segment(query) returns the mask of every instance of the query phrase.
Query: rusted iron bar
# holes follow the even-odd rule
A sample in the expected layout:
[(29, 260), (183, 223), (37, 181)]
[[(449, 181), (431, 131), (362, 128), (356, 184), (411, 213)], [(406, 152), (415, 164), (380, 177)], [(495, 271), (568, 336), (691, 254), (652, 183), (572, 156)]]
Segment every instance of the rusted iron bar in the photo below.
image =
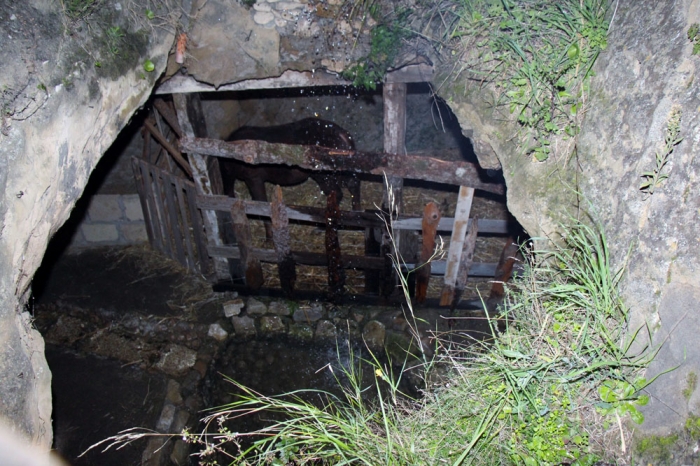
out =
[(331, 191), (327, 197), (325, 241), (326, 252), (328, 259), (328, 281), (331, 300), (341, 297), (344, 291), (345, 281), (345, 272), (343, 268), (341, 250), (338, 235), (340, 212), (338, 204), (336, 191)]
[(504, 194), (504, 185), (481, 182), (476, 165), (471, 163), (446, 161), (431, 157), (352, 151), (342, 151), (314, 146), (305, 146), (281, 144), (273, 144), (262, 141), (247, 140), (228, 142), (217, 140), (185, 136), (179, 140), (181, 151), (235, 159), (252, 164), (277, 164), (298, 166), (305, 169), (321, 171), (344, 171), (392, 176), (408, 179), (413, 179), (468, 186), (496, 194)]
[(430, 261), (435, 251), (435, 240), (437, 232), (437, 226), (439, 222), (441, 214), (438, 205), (432, 201), (426, 204), (422, 221), (422, 245), (420, 261), (423, 265), (418, 269), (416, 280), (416, 299), (419, 303), (423, 303), (427, 296), (427, 291), (429, 284), (431, 269)]
[(178, 149), (169, 142), (165, 138), (149, 119), (145, 119), (144, 124), (148, 131), (173, 158), (187, 174), (191, 179), (193, 176), (192, 169), (189, 164), (184, 158)]
[(504, 284), (511, 278), (515, 264), (521, 261), (520, 253), (518, 244), (514, 242), (513, 238), (509, 237), (503, 250), (501, 255), (494, 275), (494, 279), (490, 293), (486, 303), (486, 308), (489, 313), (494, 314), (500, 311), (499, 307), (504, 302), (505, 292)]
[(291, 252), (291, 238), (289, 228), (289, 221), (280, 186), (276, 186), (272, 197), (271, 208), (272, 239), (277, 256), (278, 272), (282, 289), (288, 297), (293, 296), (296, 279), (296, 270), (294, 261)]
[(250, 231), (250, 226), (245, 211), (244, 203), (240, 199), (236, 199), (231, 210), (231, 214), (233, 226), (240, 253), (241, 262), (245, 271), (246, 285), (254, 290), (258, 290), (264, 282), (262, 268), (260, 262), (252, 249), (252, 239)]

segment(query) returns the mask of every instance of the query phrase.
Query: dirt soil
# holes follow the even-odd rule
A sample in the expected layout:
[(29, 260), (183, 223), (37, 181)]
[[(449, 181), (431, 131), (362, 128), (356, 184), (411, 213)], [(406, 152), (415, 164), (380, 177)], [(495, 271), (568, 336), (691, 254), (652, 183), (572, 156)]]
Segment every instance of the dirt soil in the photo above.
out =
[[(128, 428), (139, 427), (154, 428), (161, 412), (166, 388), (166, 377), (163, 373), (152, 370), (148, 361), (139, 360), (144, 344), (134, 335), (121, 334), (111, 328), (136, 315), (143, 321), (173, 319), (179, 322), (195, 307), (191, 305), (200, 290), (199, 282), (166, 262), (148, 261), (133, 250), (127, 252), (122, 248), (100, 248), (62, 256), (54, 263), (45, 263), (35, 283), (35, 299), (33, 308), (35, 323), (47, 342), (46, 355), (53, 376), (54, 424), (54, 447), (71, 465), (139, 465), (147, 441), (140, 440), (119, 450), (113, 448), (103, 454), (100, 449), (93, 450), (83, 457), (77, 457), (93, 444)], [(211, 314), (206, 304), (195, 308), (202, 314), (198, 318), (206, 322)], [(163, 340), (177, 341), (177, 335), (168, 335)], [(149, 353), (157, 356), (159, 347), (155, 346)]]

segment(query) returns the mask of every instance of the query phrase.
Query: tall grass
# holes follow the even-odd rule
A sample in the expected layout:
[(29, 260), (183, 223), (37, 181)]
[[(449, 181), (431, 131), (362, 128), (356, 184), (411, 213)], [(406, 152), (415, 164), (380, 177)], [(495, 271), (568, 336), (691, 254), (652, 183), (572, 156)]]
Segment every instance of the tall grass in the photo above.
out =
[[(626, 332), (628, 313), (616, 290), (623, 271), (611, 271), (606, 237), (601, 230), (578, 224), (565, 228), (562, 246), (532, 255), (508, 295), (505, 314), (491, 317), (493, 338), (489, 341), (451, 349), (439, 354), (436, 364), (443, 376), (425, 375), (429, 382), (420, 401), (402, 395), (397, 387), (401, 374), (393, 374), (373, 356), (374, 382), (364, 387), (356, 364), (345, 368), (342, 396), (311, 390), (270, 397), (254, 392), (232, 381), (244, 394), (236, 401), (213, 412), (205, 421), (224, 425), (226, 419), (268, 411), (285, 414), (282, 419), (254, 433), (234, 434), (224, 430), (211, 437), (198, 437), (212, 453), (223, 443), (254, 434), (255, 440), (232, 460), (235, 464), (342, 464), (390, 465), (423, 464), (591, 464), (599, 460), (613, 460), (625, 455), (626, 433), (621, 421), (626, 412), (640, 422), (637, 406), (646, 400), (639, 392), (647, 383), (633, 376), (649, 362), (654, 353), (647, 350), (631, 355), (631, 344), (638, 334)], [(321, 405), (305, 401), (309, 393), (324, 401)]]
[[(491, 340), (460, 346), (442, 344), (443, 351), (430, 361), (421, 355), (426, 383), (421, 399), (413, 399), (400, 392), (399, 385), (406, 365), (395, 372), (370, 352), (371, 378), (363, 378), (361, 361), (353, 356), (336, 377), (341, 395), (315, 390), (302, 390), (277, 396), (266, 396), (230, 380), (240, 394), (234, 402), (211, 410), (204, 420), (207, 428), (199, 434), (184, 432), (183, 438), (200, 446), (200, 464), (212, 464), (226, 456), (232, 464), (314, 465), (501, 464), (549, 465), (568, 464), (591, 465), (598, 461), (614, 462), (627, 457), (628, 430), (624, 423), (626, 415), (636, 423), (644, 420), (637, 408), (648, 400), (640, 391), (650, 382), (636, 376), (656, 354), (642, 343), (631, 346), (645, 328), (628, 331), (628, 311), (616, 291), (624, 270), (611, 270), (607, 241), (602, 229), (576, 223), (563, 228), (561, 245), (528, 254), (523, 273), (511, 283), (502, 315), (488, 316), (492, 330)], [(243, 416), (267, 416), (270, 425), (253, 432), (230, 432), (226, 421)], [(143, 436), (159, 434), (128, 432), (110, 439), (114, 443), (127, 443)]]

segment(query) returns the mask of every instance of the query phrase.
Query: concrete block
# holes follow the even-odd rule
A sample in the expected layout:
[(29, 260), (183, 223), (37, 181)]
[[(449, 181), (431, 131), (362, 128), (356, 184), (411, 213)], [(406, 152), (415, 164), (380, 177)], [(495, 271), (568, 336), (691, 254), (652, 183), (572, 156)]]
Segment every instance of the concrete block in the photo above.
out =
[(117, 195), (94, 195), (88, 208), (88, 216), (91, 222), (110, 222), (117, 221), (122, 219), (122, 211), (119, 200), (121, 196)]
[(222, 328), (220, 324), (216, 323), (210, 325), (208, 331), (207, 335), (213, 338), (218, 341), (224, 341), (228, 337), (228, 333)]
[(196, 352), (186, 347), (174, 344), (170, 344), (162, 354), (160, 359), (155, 366), (159, 369), (168, 374), (175, 376), (181, 376), (194, 366), (197, 356)]
[(122, 200), (124, 207), (125, 220), (129, 221), (143, 221), (144, 217), (143, 212), (138, 194), (131, 194), (129, 195), (123, 195)]
[(231, 317), (236, 316), (240, 314), (242, 309), (245, 305), (244, 301), (239, 298), (226, 302), (223, 304), (223, 308), (225, 317)]
[(135, 222), (133, 223), (123, 224), (119, 226), (123, 237), (127, 244), (136, 244), (146, 242), (148, 241), (147, 230), (144, 222)]
[(234, 328), (236, 336), (246, 337), (256, 335), (255, 321), (253, 318), (246, 316), (235, 316), (231, 318)]
[(281, 334), (285, 332), (285, 325), (279, 316), (265, 316), (261, 317), (260, 321), (260, 325), (261, 333), (268, 336), (273, 335)]
[(158, 432), (165, 433), (169, 432), (171, 426), (173, 422), (175, 415), (177, 411), (176, 407), (171, 404), (166, 403), (163, 407), (160, 417), (157, 422), (156, 429)]
[(87, 243), (95, 243), (116, 242), (119, 238), (119, 234), (115, 224), (83, 224), (81, 228), (83, 235)]
[(273, 301), (269, 304), (268, 311), (269, 313), (281, 316), (287, 316), (291, 314), (291, 312), (288, 303), (285, 301)]
[(263, 315), (267, 313), (267, 306), (263, 303), (253, 298), (249, 298), (246, 304), (246, 308), (247, 314), (252, 316)]

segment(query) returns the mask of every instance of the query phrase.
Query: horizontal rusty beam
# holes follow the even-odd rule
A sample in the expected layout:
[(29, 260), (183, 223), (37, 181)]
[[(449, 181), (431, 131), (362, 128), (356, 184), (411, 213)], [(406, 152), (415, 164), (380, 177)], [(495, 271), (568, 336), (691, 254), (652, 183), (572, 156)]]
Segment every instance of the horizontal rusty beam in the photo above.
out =
[(446, 161), (432, 157), (353, 151), (345, 151), (319, 147), (268, 143), (263, 141), (247, 140), (229, 142), (212, 139), (184, 137), (180, 139), (180, 147), (183, 152), (235, 159), (250, 164), (271, 164), (295, 166), (310, 170), (323, 171), (342, 171), (373, 174), (436, 182), (470, 187), (497, 194), (503, 194), (505, 190), (502, 184), (482, 182), (476, 164), (462, 161), (458, 162)]

